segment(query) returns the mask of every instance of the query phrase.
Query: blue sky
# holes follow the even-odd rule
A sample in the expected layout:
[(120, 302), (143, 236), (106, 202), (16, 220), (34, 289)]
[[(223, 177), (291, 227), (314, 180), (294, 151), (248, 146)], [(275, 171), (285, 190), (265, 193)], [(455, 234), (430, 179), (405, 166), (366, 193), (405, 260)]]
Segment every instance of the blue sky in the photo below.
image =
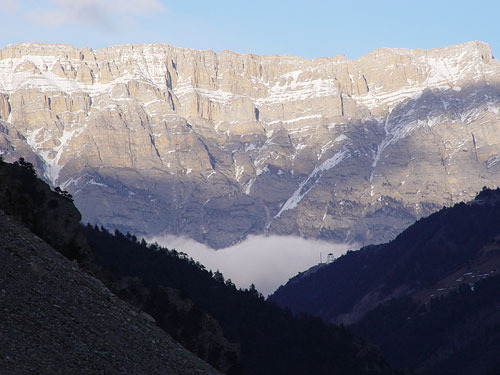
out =
[(95, 49), (112, 45), (131, 43), (165, 43), (182, 47), (220, 51), (227, 49), (243, 53), (270, 54), (290, 54), (310, 58), (343, 54), (350, 58), (356, 58), (374, 49), (383, 47), (418, 48), (433, 48), (475, 40), (480, 40), (489, 43), (495, 53), (500, 51), (500, 1), (425, 0), (417, 1), (331, 1), (213, 0), (209, 1), (165, 0), (0, 0), (2, 19), (0, 23), (0, 46), (25, 41), (36, 41), (54, 43), (68, 43), (78, 47), (91, 47)]

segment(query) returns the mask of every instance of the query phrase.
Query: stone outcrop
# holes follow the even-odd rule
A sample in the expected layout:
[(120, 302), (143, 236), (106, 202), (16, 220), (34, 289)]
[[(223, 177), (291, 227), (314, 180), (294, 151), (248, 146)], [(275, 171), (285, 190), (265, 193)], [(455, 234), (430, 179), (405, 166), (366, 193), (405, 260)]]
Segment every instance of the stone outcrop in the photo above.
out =
[(0, 209), (21, 222), (34, 233), (54, 247), (71, 260), (75, 260), (87, 265), (92, 258), (91, 251), (81, 231), (81, 215), (75, 207), (69, 194), (59, 191), (53, 192), (48, 185), (36, 177), (36, 172), (32, 165), (22, 160), (13, 164), (6, 163), (0, 160)]
[(492, 187), (500, 184), (500, 65), (484, 42), (471, 42), (460, 45), (430, 50), (379, 49), (353, 61), (342, 56), (309, 60), (291, 56), (265, 56), (184, 49), (163, 45), (125, 45), (96, 50), (78, 49), (68, 45), (24, 44), (12, 45), (0, 50), (0, 149), (7, 161), (22, 156), (33, 162), (49, 182), (71, 193), (85, 220), (141, 235), (164, 233), (186, 235), (215, 247), (225, 247), (242, 239), (247, 235), (261, 233), (292, 234), (342, 241), (366, 243), (387, 241), (416, 219), (440, 207), (471, 198), (485, 185)]

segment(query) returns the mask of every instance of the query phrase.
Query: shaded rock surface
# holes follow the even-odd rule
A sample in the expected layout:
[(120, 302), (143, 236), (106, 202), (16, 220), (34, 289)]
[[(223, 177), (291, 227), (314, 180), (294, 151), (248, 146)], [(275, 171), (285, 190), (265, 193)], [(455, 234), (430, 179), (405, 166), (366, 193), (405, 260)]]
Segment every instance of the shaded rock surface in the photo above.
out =
[(366, 244), (388, 241), (411, 223), (445, 205), (469, 199), (483, 186), (496, 187), (500, 182), (500, 64), (493, 57), (488, 44), (473, 42), (432, 50), (379, 49), (353, 61), (341, 56), (308, 60), (291, 56), (262, 56), (185, 49), (162, 45), (127, 45), (94, 50), (62, 45), (27, 43), (9, 46), (0, 51), (0, 151), (8, 161), (23, 156), (32, 162), (51, 184), (70, 191), (85, 220), (141, 235), (163, 233), (182, 234), (219, 249), (254, 233), (290, 234)]
[(218, 372), (184, 349), (156, 326), (153, 319), (115, 297), (100, 281), (79, 270), (76, 264), (69, 261), (30, 231), (0, 211), (0, 372), (6, 374), (50, 373), (57, 374), (73, 373), (78, 374), (217, 374)]

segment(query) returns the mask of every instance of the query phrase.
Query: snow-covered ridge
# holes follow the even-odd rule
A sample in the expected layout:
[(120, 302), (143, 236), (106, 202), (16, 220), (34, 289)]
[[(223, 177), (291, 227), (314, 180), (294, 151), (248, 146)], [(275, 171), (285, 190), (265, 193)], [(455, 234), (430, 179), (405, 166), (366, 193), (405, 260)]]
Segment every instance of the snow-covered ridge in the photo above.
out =
[[(217, 54), (211, 51), (200, 51), (157, 44), (115, 46), (94, 51), (90, 49), (77, 49), (69, 45), (26, 43), (8, 46), (0, 51), (0, 91), (6, 93), (26, 88), (30, 88), (44, 92), (59, 91), (70, 94), (74, 92), (85, 92), (91, 95), (109, 94), (116, 85), (137, 81), (153, 86), (162, 91), (170, 91), (180, 99), (189, 94), (196, 94), (218, 103), (227, 104), (240, 97), (247, 97), (256, 107), (269, 106), (318, 98), (338, 97), (342, 93), (371, 110), (380, 107), (392, 107), (430, 88), (458, 88), (461, 83), (480, 80), (488, 81), (492, 75), (500, 72), (500, 65), (493, 59), (489, 46), (480, 42), (470, 42), (459, 45), (429, 50), (382, 49), (374, 51), (356, 60), (335, 57), (309, 60), (291, 56), (266, 56), (244, 55), (228, 52)], [(379, 75), (386, 75), (387, 79), (381, 80), (392, 84), (380, 84)], [(362, 93), (357, 90), (363, 85), (367, 87), (367, 92)], [(393, 74), (404, 75), (394, 83)], [(230, 83), (235, 79), (239, 81), (236, 87)]]

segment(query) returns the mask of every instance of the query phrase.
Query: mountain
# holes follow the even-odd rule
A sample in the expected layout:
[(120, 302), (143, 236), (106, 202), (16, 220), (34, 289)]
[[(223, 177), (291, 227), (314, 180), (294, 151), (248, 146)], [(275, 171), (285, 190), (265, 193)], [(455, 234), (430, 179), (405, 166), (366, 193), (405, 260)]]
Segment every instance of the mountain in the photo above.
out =
[(497, 374), (500, 370), (500, 313), (500, 301), (498, 291), (500, 287), (500, 277), (498, 274), (486, 278), (473, 275), (478, 279), (472, 288), (464, 283), (457, 289), (445, 296), (431, 299), (426, 306), (407, 298), (399, 298), (382, 305), (370, 312), (357, 324), (351, 327), (356, 333), (377, 344), (387, 359), (395, 366), (413, 368), (417, 373), (437, 375), (454, 374)]
[(324, 321), (350, 324), (356, 333), (380, 346), (383, 354), (396, 366), (410, 368), (424, 374), (461, 374), (494, 373), (499, 369), (500, 305), (497, 291), (500, 286), (500, 189), (492, 190), (484, 189), (474, 200), (447, 208), (418, 221), (389, 243), (367, 247), (355, 252), (350, 252), (327, 265), (320, 266), (292, 279), (284, 286), (280, 287), (270, 299), (281, 306), (291, 308), (295, 313), (304, 312), (322, 317)]
[[(131, 373), (208, 374), (217, 372), (177, 344), (167, 332), (186, 348), (228, 375), (249, 374), (396, 374), (372, 345), (368, 344), (343, 327), (324, 324), (320, 319), (307, 316), (297, 317), (265, 300), (253, 286), (246, 290), (237, 290), (233, 283), (218, 272), (210, 272), (181, 252), (147, 244), (131, 234), (109, 233), (104, 227), (78, 226), (79, 215), (69, 194), (60, 190), (51, 191), (47, 184), (36, 178), (33, 166), (23, 160), (10, 165), (0, 160), (0, 300), (2, 304), (0, 324), (0, 342), (2, 348), (8, 348), (0, 358), (1, 369), (8, 368), (7, 373), (27, 373), (43, 371), (66, 373), (75, 367), (81, 372)], [(67, 225), (60, 227), (53, 219)], [(10, 218), (4, 215), (3, 210), (10, 213)], [(55, 244), (53, 249), (46, 242)]]
[(63, 374), (116, 373), (139, 374), (149, 373), (188, 374), (221, 374), (181, 346), (152, 322), (152, 318), (133, 308), (116, 297), (98, 280), (88, 275), (17, 221), (7, 216), (0, 209), (0, 300), (1, 304), (0, 321), (0, 345), (2, 352), (0, 359), (0, 374), (25, 374), (40, 373)]
[(32, 162), (48, 182), (71, 193), (85, 220), (140, 235), (166, 233), (187, 236), (216, 248), (225, 247), (255, 233), (289, 234), (365, 244), (386, 242), (416, 220), (444, 206), (471, 199), (482, 186), (498, 187), (500, 180), (500, 154), (498, 124), (500, 120), (500, 66), (486, 43), (472, 42), (433, 50), (379, 49), (353, 61), (341, 56), (308, 60), (291, 56), (269, 56), (193, 50), (163, 45), (124, 45), (96, 50), (26, 42), (0, 49), (0, 151), (10, 162), (21, 156)]
[[(18, 217), (7, 216), (0, 208), (0, 345), (2, 352), (0, 359), (0, 374), (11, 374), (51, 373), (55, 374), (122, 373), (133, 374), (156, 373), (183, 374), (218, 374), (220, 373), (185, 349), (155, 325), (152, 318), (122, 301), (110, 292), (103, 283), (79, 268), (76, 262), (72, 262), (22, 224)], [(3, 187), (6, 180), (3, 172), (0, 177)], [(56, 232), (51, 227), (50, 236)], [(2, 195), (2, 206), (6, 201)], [(7, 171), (0, 165), (1, 172)]]

